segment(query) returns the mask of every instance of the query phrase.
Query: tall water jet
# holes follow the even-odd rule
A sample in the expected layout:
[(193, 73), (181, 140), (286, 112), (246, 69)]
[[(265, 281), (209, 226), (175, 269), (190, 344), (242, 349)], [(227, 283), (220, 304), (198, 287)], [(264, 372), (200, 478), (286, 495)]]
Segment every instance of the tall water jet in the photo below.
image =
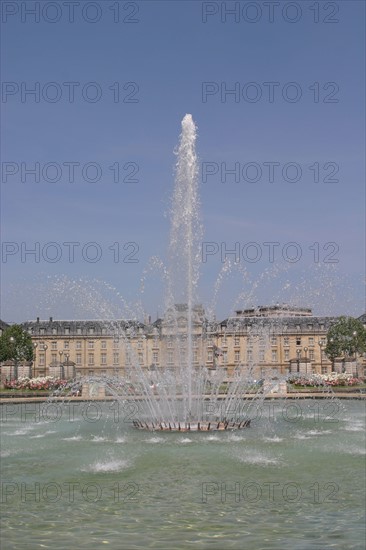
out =
[[(112, 328), (117, 342), (122, 341), (126, 353), (125, 378), (90, 376), (81, 383), (89, 388), (100, 384), (119, 401), (133, 407), (134, 428), (148, 430), (189, 431), (235, 430), (249, 427), (258, 405), (276, 382), (263, 384), (255, 378), (255, 359), (247, 357), (247, 366), (236, 361), (235, 367), (229, 370), (224, 359), (226, 351), (226, 339), (215, 337), (215, 322), (206, 318), (203, 307), (199, 305), (197, 291), (201, 259), (202, 230), (198, 187), (198, 163), (195, 149), (197, 130), (191, 115), (187, 114), (182, 121), (182, 130), (178, 147), (175, 175), (175, 183), (170, 213), (171, 226), (168, 257), (169, 261), (164, 277), (167, 282), (164, 317), (149, 325), (148, 329), (156, 355), (151, 364), (141, 362), (144, 336), (142, 323), (133, 320), (116, 322)], [(277, 327), (264, 326), (260, 323), (244, 327), (240, 320), (228, 318), (224, 331), (237, 333), (241, 330), (247, 331), (251, 344), (251, 353), (255, 351), (256, 346), (262, 350)], [(160, 335), (161, 347), (154, 340)], [(207, 357), (202, 354), (207, 348)], [(137, 346), (132, 345), (137, 338)]]
[(185, 380), (184, 389), (188, 409), (185, 413), (189, 416), (192, 407), (193, 381), (192, 373), (193, 367), (193, 345), (192, 338), (193, 308), (197, 300), (197, 287), (199, 276), (200, 254), (200, 244), (202, 237), (202, 229), (199, 212), (198, 177), (198, 165), (195, 147), (197, 130), (191, 114), (186, 114), (182, 121), (182, 131), (177, 151), (176, 176), (171, 211), (171, 228), (169, 248), (169, 263), (168, 278), (169, 284), (167, 302), (167, 308), (174, 311), (178, 303), (186, 305), (187, 324), (186, 355), (186, 361), (181, 360), (179, 368), (181, 379)]

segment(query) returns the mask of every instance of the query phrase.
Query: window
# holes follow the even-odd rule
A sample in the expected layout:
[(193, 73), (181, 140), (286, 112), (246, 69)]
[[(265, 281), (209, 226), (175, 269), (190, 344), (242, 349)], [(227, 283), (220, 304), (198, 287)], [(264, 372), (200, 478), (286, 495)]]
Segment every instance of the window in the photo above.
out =
[(313, 325), (312, 324), (308, 324), (308, 329), (311, 330), (313, 329)]
[(252, 349), (248, 349), (247, 352), (247, 361), (252, 361), (253, 359), (253, 353)]
[(138, 355), (138, 359), (139, 365), (142, 365), (143, 363), (143, 353), (139, 352)]
[(94, 341), (88, 341), (88, 349), (94, 349)]
[(90, 365), (94, 365), (94, 355), (93, 353), (89, 353), (88, 356), (88, 364)]
[(172, 365), (173, 363), (173, 351), (168, 351), (168, 356), (167, 360), (168, 364)]
[(167, 342), (167, 346), (168, 348), (172, 348), (173, 346), (173, 341), (170, 337)]
[(89, 330), (89, 334), (94, 334), (94, 327), (90, 327)]
[(289, 345), (289, 337), (285, 336), (287, 337), (284, 337), (284, 345)]
[(119, 340), (118, 336), (117, 338), (115, 337), (113, 341), (113, 347), (114, 349), (118, 349), (119, 347)]
[(262, 363), (265, 359), (265, 354), (264, 350), (260, 350), (259, 353), (259, 359)]
[(57, 342), (52, 342), (51, 345), (51, 350), (57, 350)]
[(105, 353), (101, 353), (101, 363), (102, 365), (106, 365), (107, 363), (107, 354)]
[(277, 350), (272, 350), (272, 362), (277, 362)]
[(68, 341), (64, 341), (64, 349), (68, 350), (69, 348), (70, 350), (70, 342)]
[(198, 352), (199, 351), (195, 350), (193, 352), (193, 360), (196, 364), (198, 361)]
[(107, 343), (104, 339), (102, 342), (101, 340), (101, 349), (106, 349), (107, 347)]
[(276, 336), (272, 336), (271, 339), (271, 343), (272, 345), (276, 345), (277, 343), (277, 338)]
[(40, 328), (40, 334), (44, 335), (45, 333), (45, 329), (44, 328)]
[(314, 345), (314, 337), (309, 337), (309, 345), (312, 346)]
[(314, 360), (314, 351), (315, 350), (311, 349), (309, 351), (309, 358), (310, 360)]
[(296, 345), (299, 346), (301, 345), (301, 339), (302, 338), (298, 337), (296, 339)]
[(208, 350), (207, 353), (207, 360), (208, 362), (212, 362), (213, 360), (213, 352), (212, 350)]
[(52, 363), (56, 363), (57, 361), (57, 353), (52, 353), (51, 356), (51, 361)]
[(102, 334), (105, 335), (106, 333), (107, 332), (105, 327), (103, 328), (102, 329)]
[(82, 347), (82, 342), (80, 341), (76, 341), (76, 349), (81, 349)]
[(52, 329), (52, 334), (55, 335), (57, 334), (57, 329), (55, 328)]
[(45, 364), (45, 355), (42, 353), (40, 353), (39, 356), (39, 364), (40, 366), (44, 366)]
[(284, 358), (285, 360), (289, 360), (289, 349), (285, 349), (284, 352)]
[(89, 369), (88, 374), (92, 376), (93, 374), (94, 376), (94, 371), (92, 370), (90, 370)]
[(235, 351), (234, 356), (235, 363), (236, 362), (238, 363), (240, 360), (240, 351)]
[(234, 338), (234, 344), (235, 346), (239, 346), (240, 344), (240, 337), (239, 335), (235, 335)]
[(153, 354), (153, 363), (156, 364), (159, 362), (159, 355), (157, 351), (154, 351)]
[(79, 327), (78, 327), (76, 332), (78, 333), (76, 334), (82, 334), (82, 329)]
[(226, 364), (227, 362), (227, 351), (223, 351), (222, 353), (223, 363)]
[(65, 327), (64, 331), (65, 335), (69, 335), (70, 333), (70, 329), (69, 327)]
[[(129, 349), (128, 348), (125, 352), (125, 359), (126, 365), (130, 365), (131, 363), (131, 353)], [(116, 355), (115, 353), (114, 355)]]
[(81, 360), (81, 353), (76, 353), (76, 363), (77, 365), (81, 365), (82, 361)]
[(117, 352), (113, 353), (113, 363), (114, 365), (118, 365), (119, 363), (119, 354), (120, 353)]

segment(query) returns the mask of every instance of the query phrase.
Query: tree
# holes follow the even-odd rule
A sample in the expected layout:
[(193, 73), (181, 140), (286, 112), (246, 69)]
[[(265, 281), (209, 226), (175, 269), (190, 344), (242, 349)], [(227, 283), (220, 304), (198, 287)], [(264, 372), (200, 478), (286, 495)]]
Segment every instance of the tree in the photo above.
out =
[(33, 361), (33, 347), (32, 340), (29, 334), (23, 330), (21, 326), (16, 324), (9, 327), (5, 330), (0, 338), (0, 361), (12, 360), (16, 363), (24, 361)]
[(364, 353), (366, 350), (366, 330), (360, 320), (350, 317), (340, 317), (338, 321), (329, 329), (327, 336), (327, 344), (324, 351), (327, 356), (334, 362), (335, 358), (340, 357), (344, 357), (342, 358), (353, 356), (357, 353)]

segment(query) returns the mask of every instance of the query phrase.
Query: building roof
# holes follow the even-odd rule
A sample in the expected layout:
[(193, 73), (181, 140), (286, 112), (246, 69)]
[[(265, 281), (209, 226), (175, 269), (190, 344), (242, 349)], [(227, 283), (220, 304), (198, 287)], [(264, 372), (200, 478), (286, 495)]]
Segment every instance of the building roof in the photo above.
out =
[(360, 320), (365, 326), (366, 324), (366, 313), (363, 314), (359, 317), (358, 318), (359, 322)]
[(9, 324), (5, 322), (0, 319), (0, 331), (3, 331), (10, 326)]
[(312, 312), (311, 308), (299, 307), (295, 306), (291, 306), (287, 304), (278, 304), (270, 306), (259, 306), (247, 309), (241, 310), (236, 310), (236, 316), (253, 317), (278, 317), (282, 316), (287, 317), (301, 317), (305, 316), (307, 317), (312, 316)]

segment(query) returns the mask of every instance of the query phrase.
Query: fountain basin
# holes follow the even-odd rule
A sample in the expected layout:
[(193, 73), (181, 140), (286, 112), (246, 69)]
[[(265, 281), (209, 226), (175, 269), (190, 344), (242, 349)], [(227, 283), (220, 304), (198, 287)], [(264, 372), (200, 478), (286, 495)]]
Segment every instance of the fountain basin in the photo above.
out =
[(216, 422), (200, 421), (167, 423), (165, 422), (158, 423), (146, 422), (134, 420), (133, 425), (136, 429), (150, 431), (184, 432), (196, 432), (229, 431), (249, 428), (251, 419), (240, 421), (222, 421)]

